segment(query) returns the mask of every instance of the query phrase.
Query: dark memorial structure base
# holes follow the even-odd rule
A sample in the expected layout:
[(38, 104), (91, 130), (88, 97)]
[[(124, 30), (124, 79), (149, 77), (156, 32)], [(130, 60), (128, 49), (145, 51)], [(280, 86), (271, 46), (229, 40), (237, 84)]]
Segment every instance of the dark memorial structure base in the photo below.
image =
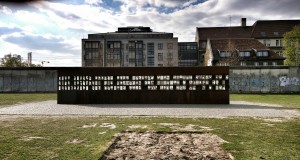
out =
[(62, 68), (58, 69), (58, 92), (57, 103), (60, 104), (229, 104), (229, 67), (136, 67), (114, 68), (101, 68), (95, 67), (85, 68), (79, 67), (77, 68)]

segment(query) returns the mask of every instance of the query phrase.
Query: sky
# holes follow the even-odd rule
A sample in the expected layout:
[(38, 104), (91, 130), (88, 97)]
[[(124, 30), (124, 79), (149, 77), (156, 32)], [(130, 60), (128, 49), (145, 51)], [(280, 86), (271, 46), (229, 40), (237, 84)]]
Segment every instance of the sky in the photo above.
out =
[(300, 0), (52, 0), (50, 1), (32, 1), (21, 3), (11, 3), (8, 1), (0, 1), (0, 58), (7, 54), (17, 54), (22, 56), (26, 61), (28, 52), (32, 52), (33, 63), (39, 64), (43, 61), (48, 61), (43, 66), (81, 66), (81, 38), (87, 38), (87, 34), (112, 32), (116, 31), (118, 27), (135, 26), (147, 26), (158, 32), (169, 32), (174, 33), (174, 37), (178, 37), (179, 42), (191, 42), (195, 41), (195, 37), (196, 27), (211, 27), (240, 26), (240, 18), (247, 18), (247, 25), (252, 25), (258, 20), (300, 19)]

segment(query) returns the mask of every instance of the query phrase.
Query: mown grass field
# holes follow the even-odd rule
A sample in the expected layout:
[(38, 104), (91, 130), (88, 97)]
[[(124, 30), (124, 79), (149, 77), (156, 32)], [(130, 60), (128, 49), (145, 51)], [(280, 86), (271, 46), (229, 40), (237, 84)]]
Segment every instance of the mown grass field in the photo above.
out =
[[(134, 131), (143, 132), (148, 131), (171, 132), (176, 131), (170, 126), (161, 125), (160, 123), (171, 123), (181, 128), (191, 124), (200, 132), (205, 132), (217, 135), (229, 143), (223, 143), (223, 148), (229, 152), (237, 159), (243, 160), (248, 159), (300, 159), (300, 119), (275, 119), (271, 120), (258, 118), (228, 118), (224, 119), (186, 118), (148, 117), (72, 117), (49, 117), (5, 118), (1, 117), (0, 122), (0, 159), (9, 159), (13, 160), (18, 159), (85, 159), (89, 160), (94, 159), (98, 159), (108, 146), (110, 142), (114, 139), (114, 135), (123, 131)], [(117, 128), (109, 128), (101, 126), (104, 123), (114, 124)], [(135, 127), (129, 127), (134, 125)]]
[(31, 94), (25, 93), (18, 94), (16, 93), (10, 93), (8, 94), (4, 93), (0, 93), (0, 108), (6, 106), (18, 104), (33, 102), (41, 101), (52, 100), (56, 100), (57, 98), (57, 97), (56, 93), (29, 93)]
[[(260, 103), (278, 104), (284, 107), (300, 108), (300, 94), (248, 94), (230, 94), (230, 100), (233, 101), (244, 101)], [(51, 100), (55, 100), (58, 98), (57, 97), (56, 93), (41, 93), (21, 94), (10, 94), (0, 93), (0, 108), (4, 106), (12, 105), (16, 104), (33, 102), (40, 101)]]
[(260, 103), (277, 104), (283, 106), (283, 107), (298, 108), (300, 109), (300, 94), (230, 94), (230, 100), (233, 101), (244, 101)]
[[(214, 118), (182, 118), (160, 117), (109, 117), (105, 116), (95, 117), (27, 117), (8, 116), (0, 115), (0, 159), (18, 160), (19, 159), (84, 159), (98, 159), (113, 140), (115, 134), (125, 131), (133, 131), (144, 132), (148, 131), (159, 132), (176, 132), (176, 130), (170, 126), (161, 125), (160, 123), (171, 123), (179, 128), (183, 128), (191, 124), (196, 126), (193, 128), (200, 132), (215, 134), (229, 143), (223, 143), (222, 147), (233, 155), (237, 160), (252, 159), (289, 159), (293, 160), (300, 159), (300, 118), (289, 119), (273, 118), (274, 119), (233, 117), (220, 119)], [(300, 100), (298, 95), (262, 95), (230, 94), (231, 100), (263, 103), (278, 104), (287, 107), (299, 108)], [(0, 107), (16, 104), (30, 102), (56, 99), (56, 94), (0, 94)], [(108, 128), (101, 125), (106, 123), (113, 124), (117, 128)]]

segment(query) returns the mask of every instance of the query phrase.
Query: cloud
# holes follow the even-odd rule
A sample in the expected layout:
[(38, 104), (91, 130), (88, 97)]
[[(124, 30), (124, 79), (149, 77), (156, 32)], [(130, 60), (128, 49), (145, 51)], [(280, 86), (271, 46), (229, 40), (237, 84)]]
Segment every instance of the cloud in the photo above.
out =
[(3, 35), (17, 32), (21, 32), (22, 30), (18, 28), (14, 28), (0, 27), (0, 36)]
[(12, 14), (12, 10), (6, 6), (4, 6), (0, 5), (0, 13), (6, 14), (7, 15), (11, 15)]
[(103, 3), (103, 1), (101, 0), (85, 0), (85, 3), (91, 5), (98, 5)]
[(19, 45), (20, 47), (33, 49), (34, 50), (51, 50), (52, 52), (67, 53), (71, 53), (71, 54), (78, 50), (78, 47), (75, 47), (75, 46), (65, 42), (68, 42), (62, 36), (46, 35), (39, 35), (24, 33), (14, 33), (16, 34), (11, 34), (2, 39), (7, 42)]
[[(28, 4), (30, 8), (14, 8), (0, 5), (0, 12), (1, 16), (0, 27), (0, 41), (2, 45), (1, 49), (5, 47), (3, 44), (14, 44), (25, 50), (35, 51), (38, 56), (46, 56), (48, 60), (52, 56), (59, 57), (73, 64), (70, 58), (66, 58), (67, 55), (72, 58), (76, 59), (75, 63), (80, 63), (81, 47), (81, 39), (91, 33), (103, 33), (116, 31), (118, 27), (131, 26), (150, 26), (154, 31), (163, 32), (170, 32), (181, 41), (194, 41), (195, 35), (196, 27), (208, 27), (219, 26), (240, 25), (240, 18), (245, 17), (248, 25), (252, 25), (256, 20), (281, 19), (300, 19), (300, 12), (298, 8), (300, 1), (296, 0), (286, 0), (282, 1), (266, 0), (206, 0), (111, 0), (87, 0), (83, 1), (70, 2), (66, 1), (42, 1)], [(61, 61), (56, 59), (57, 64), (66, 65)]]

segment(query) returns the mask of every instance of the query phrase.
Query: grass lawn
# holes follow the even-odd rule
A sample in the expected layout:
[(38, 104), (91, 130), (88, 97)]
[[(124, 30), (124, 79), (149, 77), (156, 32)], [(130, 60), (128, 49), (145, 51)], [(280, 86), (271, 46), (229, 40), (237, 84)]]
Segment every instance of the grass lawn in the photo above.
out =
[[(230, 100), (233, 101), (245, 101), (261, 103), (265, 103), (282, 105), (284, 107), (300, 108), (300, 94), (296, 95), (290, 94), (292, 95), (286, 94), (230, 94)], [(39, 101), (51, 100), (55, 100), (58, 98), (57, 97), (56, 93), (35, 93), (13, 94), (15, 93), (11, 94), (0, 93), (0, 108), (4, 106), (12, 105), (21, 103), (25, 103)]]
[(284, 107), (300, 108), (300, 95), (294, 94), (288, 95), (290, 94), (230, 94), (230, 100), (235, 101), (244, 101), (261, 103), (276, 104), (280, 105)]
[[(0, 117), (0, 159), (74, 159), (98, 159), (108, 146), (115, 134), (126, 130), (142, 132), (149, 131), (170, 132), (175, 131), (171, 126), (159, 124), (162, 123), (174, 123), (178, 128), (183, 128), (192, 123), (199, 132), (206, 132), (217, 135), (229, 143), (223, 143), (223, 148), (229, 152), (237, 159), (296, 159), (300, 159), (300, 119), (293, 119), (280, 121), (280, 119), (273, 119), (274, 121), (269, 121), (257, 118), (224, 118), (226, 119), (184, 118), (150, 117), (104, 117), (64, 117), (31, 117), (8, 118)], [(117, 128), (109, 128), (101, 126), (104, 123), (114, 124)], [(131, 128), (130, 125), (140, 126)], [(213, 130), (207, 130), (208, 127)]]
[(15, 104), (26, 103), (38, 101), (52, 100), (56, 100), (57, 98), (57, 97), (56, 93), (24, 93), (20, 94), (10, 93), (8, 94), (4, 93), (0, 93), (0, 108), (4, 106), (13, 105)]

